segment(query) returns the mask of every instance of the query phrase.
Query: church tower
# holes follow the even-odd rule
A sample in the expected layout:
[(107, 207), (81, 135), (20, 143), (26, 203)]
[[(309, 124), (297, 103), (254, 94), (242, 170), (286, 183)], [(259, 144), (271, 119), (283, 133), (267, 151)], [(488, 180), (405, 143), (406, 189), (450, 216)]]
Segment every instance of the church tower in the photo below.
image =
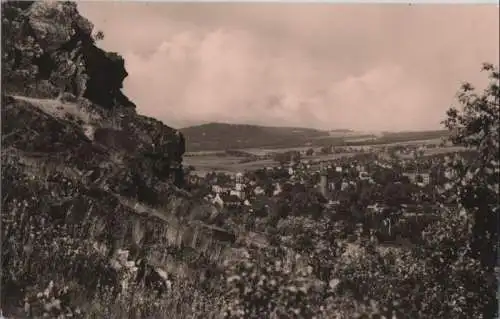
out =
[(244, 187), (243, 174), (240, 172), (236, 174), (235, 181), (235, 189), (236, 197), (237, 195), (240, 199), (244, 199)]

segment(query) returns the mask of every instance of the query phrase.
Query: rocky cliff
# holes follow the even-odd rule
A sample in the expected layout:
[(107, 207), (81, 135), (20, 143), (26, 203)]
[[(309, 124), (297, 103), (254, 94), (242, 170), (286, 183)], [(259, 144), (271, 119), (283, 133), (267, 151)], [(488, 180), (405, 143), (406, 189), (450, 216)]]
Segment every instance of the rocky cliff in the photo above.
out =
[[(2, 269), (9, 269), (2, 273), (2, 307), (7, 313), (26, 306), (27, 296), (43, 288), (51, 281), (66, 284), (73, 281), (87, 294), (92, 295), (106, 281), (110, 287), (118, 287), (119, 271), (111, 266), (119, 251), (130, 251), (130, 258), (157, 273), (169, 272), (176, 276), (192, 269), (199, 275), (199, 264), (217, 264), (224, 252), (235, 240), (234, 233), (209, 225), (218, 213), (213, 205), (194, 198), (182, 188), (183, 177), (182, 158), (185, 148), (183, 134), (154, 119), (137, 114), (135, 106), (121, 91), (123, 79), (127, 76), (123, 60), (118, 54), (106, 52), (97, 47), (92, 35), (93, 25), (78, 13), (76, 5), (70, 2), (23, 2), (2, 2), (2, 205)], [(78, 74), (60, 72), (62, 65), (78, 64), (75, 72), (85, 73), (85, 77), (78, 78)], [(198, 265), (178, 255), (178, 249), (194, 252)], [(57, 100), (60, 81), (63, 76), (68, 84)], [(31, 307), (24, 315), (36, 317)]]
[[(109, 109), (114, 106), (135, 108), (134, 104), (121, 92), (123, 81), (128, 75), (125, 69), (123, 57), (114, 52), (107, 52), (101, 49), (96, 45), (93, 35), (93, 24), (78, 13), (76, 3), (70, 2), (46, 1), (42, 2), (22, 1), (9, 1), (2, 4), (2, 45), (3, 49), (2, 71), (4, 79), (9, 80), (5, 87), (11, 91), (37, 97), (52, 97), (56, 91), (53, 80), (62, 65), (76, 62), (76, 52), (81, 55), (81, 59), (87, 76), (86, 89), (82, 96), (104, 108)], [(68, 92), (73, 93), (77, 90), (73, 75), (69, 75)]]

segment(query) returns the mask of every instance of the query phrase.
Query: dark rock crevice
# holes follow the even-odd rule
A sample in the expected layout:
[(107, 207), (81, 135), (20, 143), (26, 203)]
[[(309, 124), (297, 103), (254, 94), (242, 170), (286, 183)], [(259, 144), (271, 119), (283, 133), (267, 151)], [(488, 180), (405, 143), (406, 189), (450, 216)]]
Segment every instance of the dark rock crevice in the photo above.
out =
[(135, 108), (135, 104), (130, 101), (121, 91), (124, 79), (129, 75), (125, 69), (124, 61), (122, 57), (115, 53), (108, 53), (98, 48), (93, 44), (83, 48), (83, 54), (87, 69), (87, 73), (89, 77), (87, 84), (87, 89), (84, 96), (93, 102), (107, 108), (111, 108), (115, 106), (127, 107), (131, 107)]

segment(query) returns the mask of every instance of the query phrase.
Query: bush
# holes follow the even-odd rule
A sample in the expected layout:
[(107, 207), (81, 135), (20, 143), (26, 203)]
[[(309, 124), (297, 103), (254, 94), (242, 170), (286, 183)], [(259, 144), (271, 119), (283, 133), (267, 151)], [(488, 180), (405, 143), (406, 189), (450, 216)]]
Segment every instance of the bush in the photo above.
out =
[(226, 301), (226, 318), (312, 318), (314, 314), (319, 313), (326, 287), (312, 276), (310, 268), (301, 269), (288, 259), (286, 250), (270, 249), (260, 253), (250, 251), (241, 259), (227, 265), (226, 276)]

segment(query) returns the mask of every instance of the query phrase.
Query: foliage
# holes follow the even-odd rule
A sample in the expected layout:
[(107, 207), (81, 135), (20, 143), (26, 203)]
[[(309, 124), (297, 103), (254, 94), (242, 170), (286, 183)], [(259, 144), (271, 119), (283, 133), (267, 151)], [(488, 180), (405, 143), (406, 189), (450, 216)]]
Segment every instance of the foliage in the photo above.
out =
[(289, 163), (290, 162), (295, 161), (299, 161), (301, 156), (299, 151), (288, 151), (286, 152), (279, 152), (274, 154), (273, 159), (275, 161), (281, 164)]
[(274, 317), (281, 318), (312, 318), (314, 314), (320, 311), (321, 300), (325, 290), (323, 285), (312, 277), (310, 268), (300, 269), (294, 267), (286, 258), (287, 252), (281, 249), (270, 249), (262, 252), (248, 251), (243, 258), (227, 265), (227, 272), (226, 277), (227, 287), (226, 298), (229, 302), (226, 306), (226, 318), (270, 318)]
[(318, 279), (329, 282), (333, 265), (337, 262), (337, 258), (341, 256), (345, 250), (345, 246), (339, 239), (339, 228), (335, 227), (334, 223), (326, 219), (315, 221), (305, 217), (291, 217), (280, 221), (277, 228), (277, 232), (280, 236), (277, 245), (284, 247), (288, 247), (307, 257), (308, 263), (312, 268), (312, 274)]
[(104, 40), (104, 35), (103, 31), (99, 30), (93, 35), (94, 42), (95, 41), (99, 41)]
[(490, 286), (483, 275), (479, 263), (474, 259), (467, 256), (469, 249), (466, 245), (468, 239), (467, 230), (468, 224), (466, 219), (455, 211), (446, 213), (443, 221), (434, 224), (427, 228), (420, 244), (410, 251), (396, 250), (383, 253), (371, 245), (366, 246), (356, 255), (337, 264), (334, 272), (340, 280), (339, 289), (344, 294), (349, 294), (361, 302), (366, 299), (376, 301), (381, 307), (387, 317), (394, 311), (398, 317), (405, 316), (412, 318), (482, 318), (480, 308), (483, 301), (481, 294), (472, 294), (466, 289), (469, 285), (469, 278), (475, 278), (476, 284), (482, 288), (482, 293), (486, 293)]
[[(105, 225), (95, 221), (92, 217), (99, 209), (106, 210), (106, 205), (97, 198), (85, 198), (79, 181), (53, 171), (31, 171), (14, 159), (3, 155), (2, 162), (2, 238), (2, 270), (2, 287), (9, 294), (2, 294), (2, 308), (17, 317), (40, 318), (44, 316), (87, 318), (91, 317), (126, 318), (130, 316), (172, 318), (207, 315), (220, 313), (218, 296), (206, 291), (196, 282), (185, 280), (174, 283), (171, 289), (166, 291), (167, 296), (159, 294), (141, 279), (139, 262), (128, 257), (127, 252), (118, 250), (116, 256), (110, 256), (110, 248), (106, 240), (110, 234), (105, 231)], [(189, 262), (193, 267), (212, 266), (203, 256), (194, 256)], [(80, 203), (80, 207), (67, 206), (72, 200)], [(163, 278), (156, 278), (158, 282), (163, 282)]]
[[(492, 277), (498, 251), (498, 231), (500, 208), (499, 196), (500, 164), (499, 134), (500, 126), (500, 75), (498, 67), (491, 64), (485, 63), (482, 70), (488, 73), (489, 83), (483, 91), (479, 94), (470, 83), (463, 83), (458, 98), (461, 108), (451, 107), (447, 113), (448, 118), (443, 122), (452, 133), (450, 139), (454, 145), (460, 145), (476, 151), (478, 156), (470, 164), (462, 157), (457, 156), (448, 162), (449, 169), (456, 178), (454, 185), (456, 192), (456, 200), (471, 215), (473, 222), (470, 255), (478, 259), (487, 277)], [(494, 286), (484, 294), (486, 301), (481, 314), (486, 318), (494, 317), (497, 311), (495, 296), (496, 290)], [(475, 294), (481, 293), (476, 285), (476, 289), (472, 288)]]
[(339, 290), (351, 294), (360, 301), (367, 299), (375, 300), (382, 308), (386, 316), (394, 311), (401, 316), (424, 318), (493, 318), (497, 307), (494, 300), (496, 285), (491, 269), (495, 259), (495, 241), (498, 222), (494, 219), (498, 211), (498, 127), (499, 121), (498, 114), (498, 69), (487, 63), (483, 69), (490, 73), (490, 83), (482, 95), (474, 93), (470, 84), (465, 84), (459, 94), (459, 101), (463, 106), (462, 110), (450, 109), (445, 124), (452, 131), (451, 139), (455, 145), (465, 146), (478, 152), (481, 156), (474, 158), (467, 158), (457, 155), (447, 160), (448, 169), (454, 173), (450, 175), (454, 186), (449, 188), (451, 203), (455, 200), (458, 205), (453, 210), (441, 212), (441, 221), (432, 224), (422, 233), (422, 237), (417, 246), (409, 251), (399, 251), (383, 254), (370, 245), (364, 248), (363, 253), (354, 256), (351, 261), (342, 260), (337, 266), (335, 273), (340, 279)]

